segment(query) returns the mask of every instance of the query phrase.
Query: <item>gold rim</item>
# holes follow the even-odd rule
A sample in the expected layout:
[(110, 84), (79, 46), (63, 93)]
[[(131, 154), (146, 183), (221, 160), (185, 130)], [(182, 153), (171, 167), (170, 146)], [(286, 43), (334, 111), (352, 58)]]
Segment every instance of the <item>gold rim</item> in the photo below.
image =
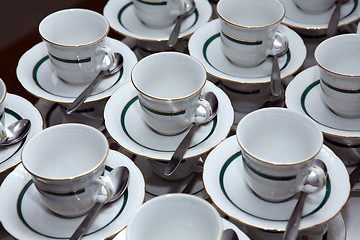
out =
[(228, 20), (223, 16), (219, 13), (219, 4), (217, 5), (216, 10), (217, 13), (220, 19), (221, 19), (227, 23), (234, 26), (239, 27), (250, 29), (254, 29), (263, 28), (269, 27), (277, 24), (281, 22), (284, 18), (286, 14), (286, 10), (283, 4), (279, 1), (277, 2), (282, 6), (283, 12), (281, 18), (276, 21), (270, 24), (261, 26), (248, 26), (237, 24), (234, 23)]
[(45, 177), (40, 176), (37, 174), (33, 173), (26, 165), (23, 160), (24, 158), (24, 151), (22, 151), (20, 157), (23, 163), (23, 167), (33, 176), (40, 179), (52, 181), (59, 181), (72, 180), (77, 179), (97, 170), (106, 160), (108, 156), (110, 149), (110, 145), (107, 140), (105, 136), (98, 130), (93, 127), (81, 124), (75, 123), (64, 123), (60, 125), (56, 125), (49, 128), (43, 130), (34, 135), (30, 140), (41, 134), (48, 129), (54, 128), (58, 128), (65, 125), (81, 126), (84, 128), (92, 129), (93, 132), (97, 132), (101, 134), (101, 138), (105, 139), (105, 140), (107, 144), (107, 149), (105, 155), (101, 161), (92, 168), (89, 170), (79, 175), (74, 176), (65, 178), (59, 178), (53, 179)]
[[(197, 94), (203, 89), (205, 85), (207, 80), (206, 75), (206, 70), (202, 63), (198, 60), (192, 56), (181, 53), (173, 52), (159, 52), (161, 53), (156, 53), (144, 58), (135, 65), (131, 72), (131, 80), (132, 84), (138, 92), (145, 96), (156, 100), (173, 101), (178, 100), (182, 100), (188, 98)], [(204, 77), (203, 81), (199, 88), (194, 92), (185, 96), (180, 97), (176, 98), (164, 98), (156, 97), (147, 93), (140, 89), (136, 83), (135, 82), (133, 75), (135, 69), (138, 64), (145, 59), (153, 58), (155, 56), (160, 54), (167, 54), (165, 55), (174, 54), (178, 55), (189, 59), (200, 65), (201, 68), (203, 69)]]

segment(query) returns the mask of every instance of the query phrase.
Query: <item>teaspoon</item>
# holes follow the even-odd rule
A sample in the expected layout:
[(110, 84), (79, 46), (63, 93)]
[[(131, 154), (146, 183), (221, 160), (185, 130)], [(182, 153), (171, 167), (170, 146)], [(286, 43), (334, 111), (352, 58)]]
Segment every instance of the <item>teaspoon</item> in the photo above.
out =
[(22, 119), (13, 123), (6, 128), (5, 127), (4, 133), (5, 137), (3, 142), (0, 143), (0, 146), (8, 146), (17, 143), (26, 137), (29, 132), (31, 125), (31, 124), (30, 120), (26, 119)]
[(66, 111), (67, 115), (72, 113), (82, 105), (86, 99), (92, 92), (94, 89), (98, 84), (105, 76), (112, 75), (116, 73), (122, 68), (123, 64), (123, 56), (119, 53), (114, 53), (115, 59), (113, 66), (106, 70), (102, 70), (91, 84), (75, 99), (73, 103), (71, 103), (68, 107)]
[(282, 95), (282, 91), (283, 91), (280, 74), (280, 71), (278, 62), (278, 58), (283, 55), (287, 52), (289, 47), (288, 40), (285, 34), (281, 32), (276, 32), (274, 42), (270, 50), (268, 55), (272, 57), (273, 59), (272, 69), (271, 74), (271, 92), (273, 96), (278, 97)]
[(184, 155), (190, 144), (192, 137), (198, 128), (203, 124), (210, 122), (217, 114), (218, 105), (218, 101), (216, 96), (213, 92), (209, 92), (204, 96), (205, 100), (210, 104), (211, 112), (210, 116), (203, 117), (207, 115), (202, 112), (206, 111), (203, 106), (200, 105), (195, 111), (195, 116), (200, 120), (198, 121), (193, 123), (190, 130), (186, 135), (179, 145), (175, 151), (166, 168), (164, 172), (164, 175), (169, 176), (174, 172), (179, 165)]
[[(296, 240), (298, 234), (300, 223), (303, 208), (305, 201), (305, 200), (307, 193), (303, 191), (302, 191), (299, 198), (297, 203), (287, 224), (286, 229), (283, 236), (283, 240)], [(310, 172), (308, 176), (305, 184), (315, 186), (318, 184), (317, 181), (317, 177), (312, 174), (314, 172)], [(327, 170), (326, 166), (324, 162), (318, 159), (314, 159), (314, 165), (321, 168), (324, 172), (326, 176), (327, 174)]]
[(117, 200), (122, 196), (127, 188), (129, 181), (129, 171), (127, 167), (117, 167), (112, 170), (109, 175), (109, 181), (113, 184), (114, 190), (114, 192), (112, 196), (106, 201), (102, 203), (98, 202), (92, 207), (83, 221), (79, 226), (71, 237), (70, 240), (76, 240), (81, 239), (81, 238), (85, 232), (91, 225), (95, 219), (96, 216), (99, 211), (105, 204), (116, 201)]
[(170, 35), (169, 39), (167, 43), (168, 47), (172, 47), (176, 45), (180, 31), (181, 24), (184, 19), (188, 17), (195, 11), (196, 7), (195, 2), (192, 0), (188, 0), (190, 1), (187, 1), (185, 12), (179, 16), (178, 17), (176, 21), (176, 23), (173, 30)]
[(330, 19), (326, 33), (328, 37), (330, 37), (334, 36), (337, 32), (337, 30), (339, 22), (340, 16), (340, 12), (342, 4), (344, 4), (350, 0), (337, 0), (336, 2), (336, 6), (334, 11)]

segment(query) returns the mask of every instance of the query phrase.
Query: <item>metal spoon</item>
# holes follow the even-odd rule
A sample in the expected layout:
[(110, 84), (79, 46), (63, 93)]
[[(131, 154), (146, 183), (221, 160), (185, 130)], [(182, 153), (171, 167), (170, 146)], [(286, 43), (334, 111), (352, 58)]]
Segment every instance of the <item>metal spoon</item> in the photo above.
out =
[(172, 47), (176, 45), (180, 31), (181, 24), (183, 20), (189, 16), (195, 11), (196, 7), (195, 2), (192, 0), (188, 0), (190, 1), (186, 1), (186, 8), (184, 13), (178, 16), (176, 23), (173, 30), (170, 35), (169, 39), (167, 43), (168, 47)]
[(223, 240), (239, 240), (239, 239), (236, 233), (233, 229), (227, 229), (223, 232), (222, 239)]
[(330, 37), (334, 36), (337, 33), (340, 16), (341, 8), (342, 4), (344, 4), (348, 2), (350, 0), (337, 0), (335, 4), (336, 6), (334, 11), (330, 19), (326, 33), (327, 36)]
[(31, 125), (31, 124), (30, 120), (26, 119), (22, 119), (13, 123), (6, 128), (5, 127), (5, 132), (4, 132), (6, 136), (3, 142), (0, 143), (0, 146), (8, 146), (17, 143), (23, 139), (25, 137), (26, 137), (29, 132)]
[(175, 151), (166, 168), (164, 172), (164, 175), (169, 176), (174, 172), (179, 165), (182, 159), (190, 144), (192, 137), (198, 128), (203, 124), (210, 122), (217, 114), (218, 105), (218, 101), (216, 96), (213, 92), (209, 92), (205, 95), (204, 99), (208, 101), (210, 105), (211, 109), (211, 113), (209, 117), (204, 117), (204, 111), (205, 111), (204, 107), (200, 105), (196, 110), (195, 112), (195, 116), (196, 116), (202, 120), (195, 123), (195, 121), (192, 125), (190, 130), (179, 145)]
[[(283, 236), (283, 240), (295, 240), (297, 237), (299, 229), (301, 216), (307, 193), (303, 191), (300, 194), (299, 198), (297, 203), (287, 224), (286, 229)], [(310, 172), (308, 176), (305, 184), (310, 184), (308, 185), (317, 186), (318, 184), (317, 179), (313, 174), (315, 173), (311, 172)], [(320, 159), (315, 159), (313, 164), (321, 168), (327, 176), (327, 170), (326, 166), (323, 161), (319, 160)]]
[(280, 71), (278, 62), (278, 58), (283, 55), (287, 52), (289, 47), (288, 42), (288, 40), (285, 34), (281, 32), (276, 32), (274, 42), (270, 50), (268, 55), (272, 57), (273, 59), (272, 69), (271, 76), (271, 92), (273, 96), (278, 97), (282, 95), (283, 88), (281, 82)]
[(91, 225), (100, 209), (106, 204), (118, 200), (124, 193), (127, 188), (129, 181), (129, 171), (127, 167), (118, 167), (112, 170), (108, 176), (114, 188), (114, 192), (112, 196), (106, 201), (102, 203), (97, 202), (90, 210), (87, 215), (85, 219), (83, 221), (79, 226), (71, 237), (70, 240), (76, 240), (81, 239), (81, 238), (85, 232)]
[(68, 107), (66, 111), (67, 115), (72, 113), (82, 105), (86, 99), (92, 92), (98, 84), (105, 76), (112, 75), (116, 73), (122, 68), (123, 64), (123, 56), (119, 53), (114, 53), (115, 59), (113, 66), (106, 70), (101, 71), (91, 84), (75, 99), (73, 103), (71, 103)]

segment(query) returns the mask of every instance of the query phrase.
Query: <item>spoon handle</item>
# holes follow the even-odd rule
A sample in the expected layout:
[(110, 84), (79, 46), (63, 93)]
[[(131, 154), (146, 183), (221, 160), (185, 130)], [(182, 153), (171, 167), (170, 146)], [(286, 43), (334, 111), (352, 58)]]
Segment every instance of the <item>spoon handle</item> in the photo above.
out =
[(70, 114), (74, 112), (77, 108), (83, 104), (86, 99), (92, 92), (96, 86), (97, 86), (100, 81), (105, 75), (105, 71), (101, 71), (91, 84), (75, 99), (73, 103), (71, 103), (68, 107), (66, 111), (67, 114)]
[(283, 240), (296, 240), (298, 233), (299, 229), (299, 225), (305, 200), (307, 193), (303, 192), (301, 192), (297, 203), (287, 224), (286, 229), (283, 236)]
[(200, 126), (197, 124), (193, 124), (190, 130), (186, 135), (179, 145), (177, 149), (176, 149), (165, 170), (164, 173), (166, 176), (170, 176), (175, 170), (178, 166), (183, 158), (184, 155), (190, 144), (192, 137), (198, 128)]
[(94, 221), (97, 214), (101, 208), (104, 204), (97, 202), (90, 210), (85, 218), (82, 222), (78, 227), (71, 237), (70, 240), (77, 240), (81, 239), (87, 229), (91, 226)]
[(340, 17), (341, 4), (338, 0), (336, 6), (336, 7), (331, 17), (328, 26), (327, 31), (326, 33), (328, 37), (334, 36), (336, 34)]
[(280, 76), (280, 71), (278, 61), (278, 57), (276, 56), (273, 57), (273, 62), (271, 76), (271, 89), (272, 95), (276, 97), (280, 96), (281, 92), (282, 92), (282, 88)]
[(173, 30), (170, 35), (169, 39), (167, 43), (168, 47), (174, 47), (178, 40), (178, 38), (180, 31), (181, 24), (184, 18), (184, 14), (181, 14), (177, 19), (176, 23)]

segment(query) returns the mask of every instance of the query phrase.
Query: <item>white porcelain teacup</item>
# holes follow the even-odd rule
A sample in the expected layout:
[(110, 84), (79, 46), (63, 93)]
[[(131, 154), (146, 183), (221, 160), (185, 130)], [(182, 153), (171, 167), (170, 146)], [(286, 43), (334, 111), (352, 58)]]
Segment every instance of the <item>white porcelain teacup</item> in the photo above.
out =
[(188, 194), (175, 193), (173, 194), (165, 194), (149, 200), (136, 210), (129, 221), (127, 228), (126, 235), (126, 240), (163, 240), (167, 239), (178, 240), (220, 240), (224, 229), (222, 220), (219, 213), (212, 205), (202, 198)]
[(326, 39), (316, 47), (314, 55), (316, 62), (320, 69), (320, 83), (322, 92), (322, 96), (324, 101), (334, 113), (342, 117), (349, 118), (353, 118), (360, 117), (360, 51), (358, 51), (360, 44), (360, 35), (356, 34), (343, 34)]
[(39, 31), (42, 38), (46, 45), (54, 69), (58, 76), (68, 83), (77, 85), (89, 83), (94, 80), (101, 70), (109, 68), (114, 62), (114, 55), (110, 48), (105, 45), (106, 37), (110, 29), (107, 19), (99, 13), (85, 9), (65, 9), (53, 13), (44, 18), (39, 25)]
[[(285, 108), (271, 107), (253, 111), (240, 120), (236, 130), (236, 136), (243, 154), (244, 172), (244, 176), (249, 186), (257, 196), (265, 200), (273, 202), (278, 202), (287, 200), (298, 192), (303, 191), (309, 193), (319, 191), (324, 185), (326, 181), (326, 175), (320, 167), (313, 165), (313, 161), (322, 148), (323, 144), (323, 136), (321, 130), (314, 121), (305, 115)], [(311, 170), (316, 174), (318, 186), (312, 186), (305, 183), (307, 177)]]
[(296, 5), (303, 11), (311, 13), (311, 12), (316, 13), (325, 11), (329, 9), (335, 5), (336, 0), (293, 0)]
[(199, 105), (203, 105), (207, 115), (211, 115), (211, 108), (209, 104), (205, 99), (201, 98), (202, 90), (206, 83), (206, 70), (198, 60), (186, 54), (174, 52), (162, 52), (150, 55), (144, 58), (137, 63), (132, 70), (131, 79), (133, 85), (137, 91), (144, 118), (148, 125), (157, 132), (164, 135), (173, 135), (181, 133), (189, 127), (192, 123), (197, 121), (194, 111)]
[(220, 0), (217, 5), (217, 13), (220, 19), (220, 31), (222, 43), (222, 48), (224, 53), (233, 64), (243, 67), (252, 67), (258, 65), (265, 60), (274, 41), (274, 35), (277, 31), (280, 24), (285, 15), (285, 9), (282, 3), (278, 0)]
[(98, 130), (87, 125), (74, 123), (66, 123), (57, 125), (44, 129), (29, 140), (25, 145), (22, 151), (21, 156), (23, 165), (30, 174), (35, 185), (38, 190), (43, 201), (48, 208), (57, 214), (68, 217), (73, 217), (83, 215), (97, 202), (105, 201), (113, 189), (110, 182), (103, 175), (105, 168), (105, 163), (109, 150), (109, 144), (105, 136)]
[(183, 0), (133, 0), (135, 13), (138, 18), (145, 24), (155, 28), (162, 28), (167, 27), (174, 23), (178, 16), (182, 14), (185, 10), (185, 1)]

